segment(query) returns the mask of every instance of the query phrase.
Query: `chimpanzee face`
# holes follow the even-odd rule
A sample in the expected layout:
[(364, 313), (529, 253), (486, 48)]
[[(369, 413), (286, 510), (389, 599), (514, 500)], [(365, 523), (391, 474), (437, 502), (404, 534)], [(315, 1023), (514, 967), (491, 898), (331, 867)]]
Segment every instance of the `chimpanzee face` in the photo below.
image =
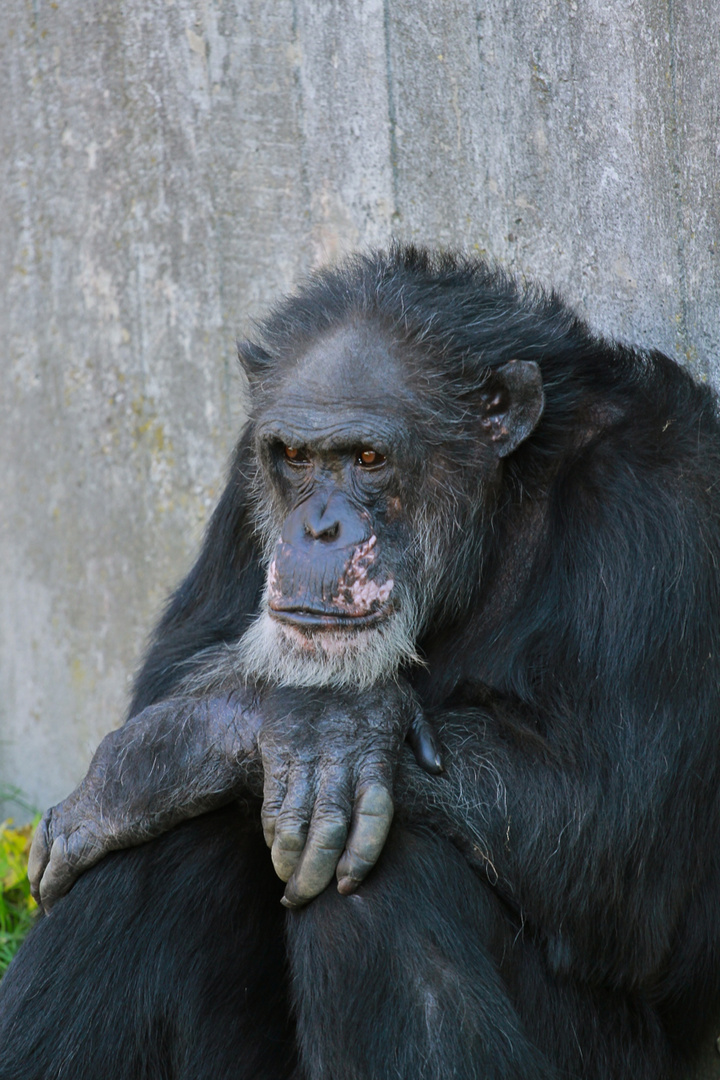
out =
[[(432, 434), (433, 410), (426, 396), (412, 385), (412, 368), (377, 327), (360, 322), (315, 341), (302, 355), (284, 364), (280, 384), (256, 390), (255, 415), (258, 523), (265, 539), (268, 569), (262, 614), (242, 641), (241, 650), (250, 673), (302, 684), (370, 684), (393, 674), (401, 663), (416, 660), (416, 640), (437, 599), (440, 569), (467, 557), (467, 537), (477, 538), (477, 515), (482, 513), (485, 489), (497, 474), (502, 454), (494, 444), (493, 431), (499, 429), (502, 446), (508, 442), (511, 392), (497, 385), (478, 397), (478, 410), (468, 427), (466, 402), (457, 413), (463, 416), (462, 465), (453, 460), (449, 437), (444, 443)], [(464, 470), (473, 480), (464, 479), (461, 500), (452, 476)], [(491, 427), (501, 402), (501, 426)]]
[[(409, 507), (405, 506), (403, 477), (409, 465), (410, 430), (397, 417), (409, 404), (397, 358), (376, 330), (363, 326), (344, 330), (316, 343), (286, 371), (285, 377), (267, 402), (260, 394), (255, 429), (259, 468), (259, 504), (269, 561), (264, 610), (249, 636), (254, 641), (262, 631), (262, 648), (272, 654), (274, 664), (292, 662), (296, 682), (344, 681), (343, 673), (364, 656), (376, 680), (378, 670), (394, 670), (401, 658), (414, 656), (418, 612), (416, 601), (405, 596), (400, 580), (420, 572), (420, 546), (411, 536)], [(386, 657), (378, 669), (376, 653)]]
[(268, 572), (268, 611), (272, 618), (285, 625), (313, 632), (333, 632), (340, 641), (355, 630), (379, 624), (397, 609), (396, 583), (399, 542), (407, 546), (402, 513), (402, 436), (395, 418), (398, 403), (392, 399), (399, 386), (399, 373), (388, 349), (372, 334), (347, 331), (315, 346), (257, 425), (262, 459), (269, 471), (268, 480), (276, 490), (282, 507), (279, 534)]

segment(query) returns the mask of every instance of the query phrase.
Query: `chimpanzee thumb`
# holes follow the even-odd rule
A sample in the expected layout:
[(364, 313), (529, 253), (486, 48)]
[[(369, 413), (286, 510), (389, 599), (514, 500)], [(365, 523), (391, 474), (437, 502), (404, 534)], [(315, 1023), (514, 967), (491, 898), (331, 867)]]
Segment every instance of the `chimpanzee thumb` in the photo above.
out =
[(407, 740), (411, 747), (418, 765), (430, 774), (437, 775), (443, 772), (443, 767), (439, 744), (434, 730), (422, 711), (418, 709), (407, 733)]

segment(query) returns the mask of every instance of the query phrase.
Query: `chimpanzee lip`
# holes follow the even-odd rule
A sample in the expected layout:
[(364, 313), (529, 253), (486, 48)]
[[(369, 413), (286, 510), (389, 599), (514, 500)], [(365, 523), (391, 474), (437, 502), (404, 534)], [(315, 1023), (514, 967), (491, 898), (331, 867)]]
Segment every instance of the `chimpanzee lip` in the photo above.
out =
[(391, 612), (387, 607), (374, 612), (361, 615), (352, 615), (336, 611), (303, 607), (285, 607), (281, 608), (270, 605), (269, 610), (270, 616), (281, 622), (309, 629), (362, 628), (369, 627), (385, 620)]

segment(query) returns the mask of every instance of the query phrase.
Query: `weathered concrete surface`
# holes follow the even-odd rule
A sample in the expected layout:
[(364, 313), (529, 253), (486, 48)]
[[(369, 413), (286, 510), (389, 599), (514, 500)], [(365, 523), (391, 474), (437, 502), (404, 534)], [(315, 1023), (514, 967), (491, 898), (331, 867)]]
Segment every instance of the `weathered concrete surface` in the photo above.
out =
[(60, 798), (80, 778), (95, 742), (122, 717), (130, 673), (165, 594), (189, 564), (217, 492), (242, 409), (232, 344), (252, 316), (307, 268), (350, 247), (401, 237), (476, 249), (560, 287), (598, 328), (662, 347), (720, 381), (719, 277), (720, 5), (711, 0), (447, 0), (178, 0), (109, 4), (96, 0), (5, 0), (0, 48), (0, 345), (3, 373), (0, 415), (0, 784), (16, 784), (40, 807)]

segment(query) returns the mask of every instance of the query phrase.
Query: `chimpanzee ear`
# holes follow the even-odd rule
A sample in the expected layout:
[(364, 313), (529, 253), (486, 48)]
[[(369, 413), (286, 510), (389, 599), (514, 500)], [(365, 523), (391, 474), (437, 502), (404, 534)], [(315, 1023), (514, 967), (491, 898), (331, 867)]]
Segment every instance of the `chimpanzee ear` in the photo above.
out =
[(509, 455), (531, 434), (539, 422), (544, 408), (545, 398), (540, 370), (537, 364), (531, 361), (512, 360), (493, 371), (487, 385), (481, 395), (483, 414), (481, 420), (482, 427), (488, 431), (492, 448), (499, 459)]

